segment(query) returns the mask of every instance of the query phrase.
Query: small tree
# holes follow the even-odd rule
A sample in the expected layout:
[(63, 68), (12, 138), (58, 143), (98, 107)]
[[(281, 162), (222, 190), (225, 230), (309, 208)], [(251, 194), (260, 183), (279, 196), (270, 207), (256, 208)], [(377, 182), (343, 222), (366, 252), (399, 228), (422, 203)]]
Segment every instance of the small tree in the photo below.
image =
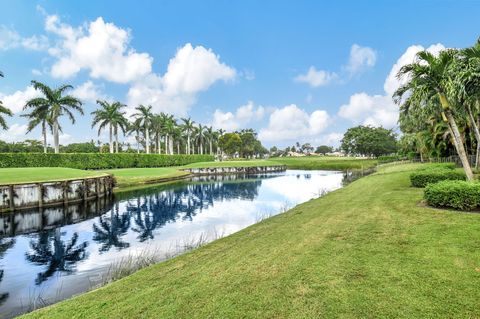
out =
[(325, 145), (321, 145), (316, 148), (315, 153), (325, 155), (327, 153), (331, 153), (333, 151), (333, 147)]

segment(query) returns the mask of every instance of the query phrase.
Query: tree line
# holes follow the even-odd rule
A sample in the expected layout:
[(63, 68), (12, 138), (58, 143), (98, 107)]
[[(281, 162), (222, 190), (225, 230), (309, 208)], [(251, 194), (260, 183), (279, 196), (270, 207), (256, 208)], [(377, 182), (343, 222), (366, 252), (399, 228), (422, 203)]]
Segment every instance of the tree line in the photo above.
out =
[[(97, 100), (98, 109), (92, 112), (92, 128), (97, 127), (99, 137), (103, 130), (107, 130), (109, 138), (108, 149), (109, 153), (117, 153), (122, 150), (122, 145), (131, 151), (131, 144), (119, 142), (120, 135), (127, 136), (134, 136), (136, 143), (136, 152), (164, 154), (218, 154), (223, 153), (231, 156), (250, 157), (265, 154), (267, 151), (258, 140), (256, 131), (249, 129), (228, 133), (222, 129), (216, 130), (210, 126), (195, 123), (190, 117), (177, 119), (173, 115), (164, 113), (154, 113), (151, 105), (140, 105), (135, 108), (135, 113), (128, 118), (125, 111), (126, 105), (118, 101)], [(65, 115), (73, 125), (76, 120), (76, 113), (84, 116), (83, 104), (81, 100), (67, 93), (74, 88), (70, 85), (62, 85), (57, 88), (52, 88), (47, 85), (37, 81), (32, 81), (32, 86), (42, 95), (26, 102), (22, 116), (28, 119), (28, 134), (37, 127), (41, 128), (43, 152), (46, 153), (52, 150), (47, 143), (47, 135), (49, 130), (53, 136), (53, 152), (70, 152), (76, 150), (85, 150), (89, 152), (102, 150), (102, 145), (95, 146), (91, 143), (77, 143), (68, 148), (60, 146), (59, 135), (62, 130), (59, 119)], [(39, 145), (32, 140), (28, 140), (20, 146), (0, 141), (0, 148), (8, 150), (38, 150)], [(13, 116), (12, 112), (0, 102), (0, 128), (8, 129), (5, 116)]]

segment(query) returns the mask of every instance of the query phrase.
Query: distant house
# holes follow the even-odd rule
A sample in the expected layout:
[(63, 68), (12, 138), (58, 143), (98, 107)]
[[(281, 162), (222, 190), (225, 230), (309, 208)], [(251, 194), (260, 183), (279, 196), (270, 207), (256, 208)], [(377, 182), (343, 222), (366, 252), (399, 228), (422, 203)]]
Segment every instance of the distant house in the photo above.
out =
[(306, 156), (306, 154), (300, 153), (289, 151), (287, 156), (296, 157), (301, 157)]

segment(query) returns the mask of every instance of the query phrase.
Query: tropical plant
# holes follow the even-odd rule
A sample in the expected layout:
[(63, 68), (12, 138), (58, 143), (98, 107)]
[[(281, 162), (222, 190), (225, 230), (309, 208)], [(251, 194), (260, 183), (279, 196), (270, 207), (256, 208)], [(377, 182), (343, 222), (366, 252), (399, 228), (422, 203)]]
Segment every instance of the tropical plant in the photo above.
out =
[(187, 139), (186, 154), (191, 154), (191, 138), (192, 134), (194, 131), (195, 125), (194, 127), (195, 122), (190, 119), (192, 118), (182, 118), (181, 120), (183, 121), (183, 125), (181, 126), (183, 131), (186, 135)]
[(43, 99), (33, 99), (28, 101), (24, 107), (24, 110), (28, 108), (32, 108), (32, 111), (29, 113), (21, 115), (29, 119), (27, 133), (29, 133), (40, 124), (41, 127), (43, 142), (43, 152), (46, 153), (48, 149), (47, 144), (47, 127), (52, 128), (52, 122), (49, 115), (49, 104), (43, 104)]
[(145, 140), (145, 149), (147, 154), (150, 154), (150, 135), (149, 137), (153, 117), (152, 108), (152, 106), (148, 106), (140, 105), (139, 106), (135, 108), (138, 112), (132, 115), (138, 122), (139, 124), (143, 129)]
[[(128, 122), (125, 116), (125, 112), (121, 112), (121, 109), (125, 107), (125, 105), (119, 102), (110, 103), (104, 100), (97, 100), (97, 104), (98, 104), (102, 107), (96, 110), (91, 113), (93, 115), (92, 128), (98, 124), (98, 136), (104, 128), (108, 126), (109, 130), (109, 147), (110, 153), (114, 153), (114, 144), (115, 144), (115, 152), (118, 153), (119, 142), (118, 141), (118, 131), (119, 129), (125, 134), (128, 128)], [(113, 141), (113, 136), (115, 136), (115, 143)]]
[[(458, 55), (456, 50), (448, 49), (440, 52), (438, 57), (427, 51), (421, 51), (416, 55), (416, 59), (413, 63), (403, 66), (399, 71), (397, 75), (399, 79), (406, 79), (406, 83), (401, 86), (394, 94), (395, 101), (400, 104), (404, 103), (408, 106), (415, 105), (426, 108), (428, 108), (428, 112), (434, 114), (440, 114), (444, 120), (446, 122), (453, 138), (454, 145), (464, 168), (468, 180), (473, 180), (473, 174), (468, 159), (464, 144), (464, 140), (460, 132), (455, 115), (455, 105), (448, 95), (448, 88), (452, 80), (451, 67)], [(407, 107), (402, 110), (407, 113), (410, 108)], [(407, 95), (406, 102), (402, 99)]]
[[(3, 105), (2, 101), (0, 101), (0, 127), (6, 130), (8, 127), (6, 123), (6, 121), (2, 115), (3, 114), (8, 115), (6, 116), (11, 116), (13, 115), (11, 111), (11, 110), (4, 106)], [(4, 76), (2, 72), (0, 70), (0, 77), (2, 77)]]
[(27, 101), (26, 105), (30, 105), (34, 108), (47, 105), (48, 107), (48, 118), (52, 125), (55, 153), (59, 153), (59, 133), (61, 129), (59, 124), (59, 120), (62, 115), (66, 114), (74, 125), (75, 119), (73, 112), (71, 111), (76, 111), (83, 115), (82, 102), (78, 99), (70, 95), (65, 95), (66, 91), (73, 89), (73, 86), (69, 85), (62, 85), (55, 89), (53, 89), (43, 83), (36, 81), (31, 81), (34, 88), (42, 93), (43, 97), (35, 98)]

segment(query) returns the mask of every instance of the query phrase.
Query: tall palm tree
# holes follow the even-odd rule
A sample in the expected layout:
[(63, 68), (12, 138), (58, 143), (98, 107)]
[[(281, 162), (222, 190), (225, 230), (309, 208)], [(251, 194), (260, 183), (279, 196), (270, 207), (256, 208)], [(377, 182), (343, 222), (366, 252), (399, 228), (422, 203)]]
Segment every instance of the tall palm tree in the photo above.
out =
[(427, 51), (422, 51), (417, 54), (416, 61), (410, 64), (403, 66), (398, 73), (398, 78), (406, 78), (409, 80), (395, 92), (394, 97), (397, 103), (402, 103), (402, 98), (407, 94), (409, 99), (413, 99), (420, 105), (433, 104), (430, 102), (434, 101), (433, 105), (438, 105), (433, 111), (441, 114), (442, 118), (447, 122), (453, 137), (454, 144), (463, 166), (468, 180), (473, 180), (473, 175), (464, 145), (464, 142), (459, 130), (454, 114), (454, 107), (447, 96), (447, 85), (451, 81), (450, 68), (457, 54), (455, 50), (444, 50), (439, 53), (438, 58)]
[(199, 154), (203, 154), (203, 144), (206, 134), (206, 127), (201, 124), (199, 124), (197, 128), (196, 134), (196, 138), (198, 142), (199, 146)]
[[(76, 111), (83, 115), (82, 102), (78, 99), (70, 95), (63, 95), (69, 90), (74, 88), (70, 85), (63, 85), (55, 89), (53, 89), (43, 83), (36, 81), (31, 81), (34, 88), (42, 93), (44, 97), (38, 98), (34, 104), (41, 105), (48, 105), (49, 111), (49, 118), (52, 123), (53, 131), (55, 153), (59, 153), (59, 133), (61, 129), (59, 125), (59, 118), (66, 113), (73, 125), (76, 120), (72, 111)], [(26, 103), (29, 104), (31, 100)]]
[(182, 118), (181, 121), (183, 121), (182, 128), (183, 132), (186, 134), (187, 140), (186, 154), (191, 154), (191, 138), (194, 128), (194, 126), (195, 122), (191, 120), (190, 116), (189, 118)]
[(152, 121), (151, 128), (153, 133), (155, 137), (155, 144), (156, 150), (158, 154), (161, 154), (161, 140), (163, 133), (163, 118), (161, 114), (154, 114)]
[(126, 106), (118, 102), (109, 103), (109, 102), (102, 100), (97, 100), (97, 104), (98, 104), (102, 107), (94, 111), (90, 114), (94, 115), (92, 123), (92, 128), (98, 124), (98, 136), (101, 132), (107, 125), (109, 129), (109, 149), (110, 153), (114, 153), (113, 135), (115, 135), (115, 149), (118, 154), (118, 129), (120, 128), (124, 134), (128, 126), (128, 122), (125, 116), (125, 112), (121, 112), (121, 109)]
[(138, 119), (135, 120), (129, 124), (128, 132), (130, 133), (134, 133), (137, 144), (137, 153), (140, 153), (140, 141), (141, 143), (140, 133), (142, 129), (141, 121)]
[(176, 126), (176, 122), (173, 116), (174, 115), (165, 115), (164, 118), (163, 127), (165, 135), (165, 145), (166, 151), (168, 148), (168, 154), (173, 154), (173, 142), (175, 131)]
[(41, 125), (42, 134), (43, 140), (43, 147), (44, 153), (47, 153), (47, 126), (52, 130), (52, 123), (49, 116), (49, 108), (48, 104), (42, 104), (43, 100), (42, 98), (38, 99), (33, 99), (27, 102), (25, 106), (24, 105), (24, 110), (28, 108), (33, 108), (33, 110), (29, 113), (21, 115), (28, 118), (29, 120), (28, 126), (27, 133), (30, 133), (33, 129), (39, 125)]
[(149, 132), (151, 128), (152, 118), (153, 120), (152, 106), (148, 105), (150, 106), (139, 105), (136, 109), (138, 112), (132, 115), (136, 120), (138, 120), (143, 129), (145, 138), (145, 149), (147, 154), (150, 154), (150, 139)]
[(215, 136), (214, 134), (214, 130), (211, 126), (206, 128), (206, 136), (208, 140), (209, 144), (209, 154), (212, 155), (213, 155), (213, 140)]

